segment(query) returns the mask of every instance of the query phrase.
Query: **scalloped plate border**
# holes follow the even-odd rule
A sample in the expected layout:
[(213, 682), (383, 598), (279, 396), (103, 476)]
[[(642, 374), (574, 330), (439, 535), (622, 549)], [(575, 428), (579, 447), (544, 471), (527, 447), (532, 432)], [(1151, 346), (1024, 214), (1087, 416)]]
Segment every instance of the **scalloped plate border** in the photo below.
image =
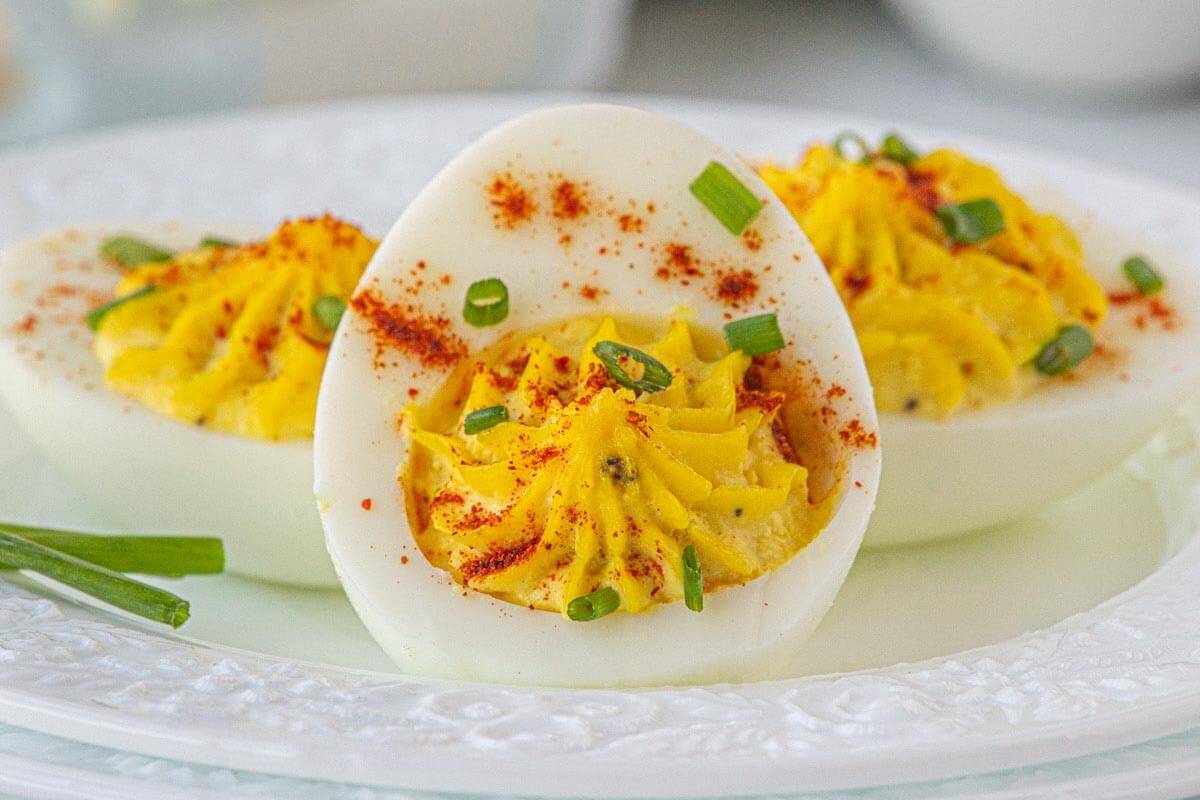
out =
[[(746, 685), (613, 691), (546, 690), (444, 682), (301, 663), (188, 641), (80, 605), (39, 595), (25, 583), (0, 584), (0, 720), (63, 737), (180, 760), (301, 777), (460, 792), (514, 792), (547, 796), (712, 796), (869, 786), (974, 774), (1102, 751), (1184, 730), (1200, 716), (1200, 540), (1190, 539), (1169, 562), (1142, 583), (1086, 613), (1006, 642), (930, 661), (850, 674)], [(0, 156), (0, 241), (96, 217), (239, 217), (266, 222), (298, 209), (331, 207), (382, 230), (403, 204), (452, 153), (494, 123), (534, 107), (571, 99), (563, 96), (506, 95), (429, 98), (277, 110), (127, 129), (74, 139)], [(1172, 243), (1182, 257), (1200, 264), (1200, 200), (1185, 191), (1077, 161), (1038, 155), (968, 136), (952, 137), (1008, 170), (1057, 185), (1082, 204), (1118, 215), (1126, 227)], [(853, 125), (872, 135), (882, 125), (837, 114), (643, 98), (617, 98), (672, 113), (746, 153), (788, 155), (802, 139)], [(1199, 475), (1194, 417), (1152, 443), (1134, 468), (1170, 476), (1156, 485), (1181, 511), (1189, 538), (1195, 527)], [(922, 141), (948, 137), (907, 126)]]

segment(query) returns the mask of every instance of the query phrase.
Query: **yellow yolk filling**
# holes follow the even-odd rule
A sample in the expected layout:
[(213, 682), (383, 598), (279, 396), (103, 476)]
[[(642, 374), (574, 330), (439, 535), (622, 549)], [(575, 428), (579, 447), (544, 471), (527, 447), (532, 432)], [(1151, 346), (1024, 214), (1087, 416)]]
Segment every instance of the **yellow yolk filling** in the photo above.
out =
[[(931, 152), (907, 168), (884, 159), (863, 163), (842, 158), (829, 147), (815, 146), (793, 167), (761, 166), (760, 175), (794, 215), (826, 265), (854, 322), (880, 411), (918, 413), (933, 417), (1013, 396), (1033, 385), (1035, 374), (1028, 363), (1064, 324), (1079, 323), (1095, 329), (1108, 313), (1105, 291), (1086, 271), (1081, 244), (1061, 218), (1037, 212), (1008, 188), (996, 171), (949, 149)], [(989, 198), (1000, 206), (1006, 223), (1004, 232), (972, 245), (951, 244), (936, 215), (937, 205)]]
[(104, 365), (107, 386), (177, 420), (247, 437), (268, 440), (311, 438), (318, 390), (332, 332), (313, 316), (313, 302), (329, 294), (347, 301), (378, 244), (354, 226), (327, 216), (286, 222), (265, 241), (242, 246), (210, 248), (179, 254), (166, 262), (141, 265), (130, 270), (117, 285), (114, 295), (122, 297), (151, 284), (155, 292), (117, 306), (101, 319), (93, 345), (94, 352)]
[[(775, 423), (783, 393), (748, 390), (743, 380), (751, 360), (736, 350), (710, 362), (700, 358), (688, 324), (677, 318), (655, 342), (626, 338), (612, 319), (575, 319), (502, 349), (475, 363), (474, 371), (424, 406), (409, 405), (402, 418), (413, 448), (402, 479), (417, 541), (427, 558), (464, 585), (526, 607), (564, 612), (570, 600), (608, 586), (618, 591), (623, 611), (634, 612), (683, 599), (682, 550), (693, 544), (701, 558), (705, 591), (748, 581), (781, 565), (817, 535), (828, 510), (808, 503), (806, 468), (786, 460), (776, 440), (782, 429)], [(602, 339), (629, 344), (653, 356), (673, 372), (672, 385), (657, 393), (636, 393), (613, 382), (591, 348)], [(506, 407), (509, 420), (469, 436), (462, 425), (468, 412), (497, 405)]]

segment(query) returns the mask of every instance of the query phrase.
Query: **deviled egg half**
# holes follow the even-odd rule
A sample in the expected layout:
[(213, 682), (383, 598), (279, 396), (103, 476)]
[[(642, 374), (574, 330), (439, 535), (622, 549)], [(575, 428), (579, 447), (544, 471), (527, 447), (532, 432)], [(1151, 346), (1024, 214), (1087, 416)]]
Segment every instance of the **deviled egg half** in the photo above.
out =
[(223, 537), (229, 569), (255, 577), (314, 586), (336, 585), (312, 497), (312, 431), (317, 393), (328, 348), (339, 315), (377, 245), (355, 226), (327, 216), (287, 221), (266, 238), (249, 226), (145, 222), (66, 231), (13, 247), (0, 257), (0, 394), (18, 422), (57, 467), (113, 520), (131, 532), (197, 532)]
[(316, 493), (329, 548), (344, 588), (368, 629), (401, 668), (423, 674), (518, 683), (610, 686), (749, 679), (779, 675), (828, 609), (858, 549), (874, 500), (880, 465), (872, 394), (852, 328), (820, 261), (785, 208), (735, 156), (678, 122), (631, 108), (591, 105), (542, 110), (500, 126), (460, 154), (409, 205), (373, 258), (332, 346), (316, 414)]
[[(1142, 258), (1134, 238), (1100, 226), (1097, 217), (1053, 198), (1037, 197), (1041, 209), (1009, 187), (997, 171), (957, 151), (942, 148), (922, 155), (893, 133), (874, 150), (856, 136), (843, 135), (832, 145), (813, 145), (795, 166), (761, 165), (758, 173), (794, 215), (826, 265), (855, 326), (875, 392), (888, 460), (866, 545), (892, 545), (945, 537), (1034, 512), (1114, 467), (1148, 439), (1200, 385), (1200, 329), (1186, 318), (1200, 303), (1196, 271), (1165, 258)], [(1111, 220), (1121, 212), (1113, 208), (1100, 217)]]

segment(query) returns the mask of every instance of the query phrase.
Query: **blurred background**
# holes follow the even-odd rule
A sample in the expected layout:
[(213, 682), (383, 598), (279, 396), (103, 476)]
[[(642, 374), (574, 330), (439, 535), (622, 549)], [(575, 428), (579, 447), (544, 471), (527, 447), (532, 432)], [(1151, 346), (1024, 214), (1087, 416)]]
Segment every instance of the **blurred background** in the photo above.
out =
[(817, 107), (972, 132), (1106, 161), (1200, 187), (1200, 0), (631, 0), (0, 0), (0, 151), (67, 132), (137, 120), (267, 105), (385, 94), (482, 90), (543, 90), (651, 93)]

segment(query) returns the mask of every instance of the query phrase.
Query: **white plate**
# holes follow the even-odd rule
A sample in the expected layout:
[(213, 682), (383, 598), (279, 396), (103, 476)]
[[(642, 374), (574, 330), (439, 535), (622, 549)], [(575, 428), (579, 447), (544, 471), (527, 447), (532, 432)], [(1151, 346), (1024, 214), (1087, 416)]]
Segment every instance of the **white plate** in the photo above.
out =
[[(1166, 735), (1194, 725), (1200, 706), (1200, 541), (1192, 540), (1200, 507), (1200, 463), (1195, 422), (1184, 418), (1123, 471), (1030, 521), (994, 533), (930, 547), (864, 556), (797, 674), (857, 668), (855, 674), (800, 677), (770, 684), (631, 691), (535, 690), (429, 681), (393, 675), (336, 593), (304, 593), (258, 586), (233, 578), (188, 580), (183, 588), (197, 608), (185, 639), (13, 583), (0, 584), (0, 720), (61, 736), (169, 758), (288, 776), (469, 792), (517, 792), (542, 795), (741, 795), (932, 780), (1078, 756)], [(121, 217), (244, 218), (267, 225), (285, 215), (329, 208), (382, 232), (413, 193), (458, 148), (501, 119), (563, 98), (509, 97), (431, 99), (273, 112), (128, 130), (15, 153), (0, 160), (0, 244), (60, 225)], [(1020, 183), (1051, 183), (1101, 216), (1120, 208), (1122, 224), (1200, 264), (1200, 205), (1186, 193), (1069, 160), (1045, 158), (968, 137), (934, 135), (909, 127), (917, 141), (953, 140), (1006, 169)], [(875, 135), (879, 126), (840, 116), (754, 108), (642, 101), (682, 118), (743, 152), (789, 157), (805, 140), (851, 126)], [(100, 521), (75, 501), (0, 422), (0, 517), (28, 514), (69, 525)]]
[[(132, 754), (0, 725), (0, 799), (12, 795), (33, 800), (224, 800), (231, 798), (284, 798), (294, 800), (468, 800), (463, 795), (448, 795), (310, 780), (218, 768)], [(1193, 794), (1200, 771), (1200, 731), (1192, 731), (1117, 750), (1047, 764), (941, 781), (842, 791), (795, 792), (776, 796), (773, 800), (1033, 800), (1059, 800), (1070, 797), (1092, 800), (1174, 800)]]

